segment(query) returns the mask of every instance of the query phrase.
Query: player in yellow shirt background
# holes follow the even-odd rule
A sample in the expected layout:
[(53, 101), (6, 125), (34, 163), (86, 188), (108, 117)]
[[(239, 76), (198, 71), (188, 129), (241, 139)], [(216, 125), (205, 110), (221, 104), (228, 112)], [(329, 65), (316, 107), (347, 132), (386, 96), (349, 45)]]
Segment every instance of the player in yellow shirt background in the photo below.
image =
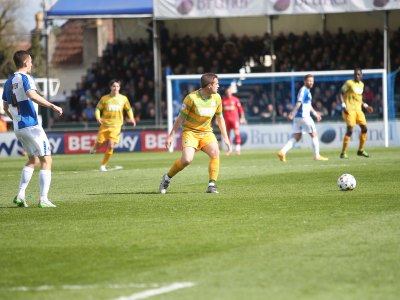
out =
[(231, 145), (227, 134), (225, 122), (222, 113), (222, 102), (221, 97), (218, 93), (219, 84), (217, 75), (212, 73), (207, 73), (202, 75), (201, 80), (201, 88), (190, 93), (184, 98), (180, 112), (167, 139), (166, 144), (167, 149), (171, 146), (176, 132), (182, 124), (182, 156), (174, 162), (168, 173), (163, 175), (159, 188), (160, 193), (165, 194), (169, 185), (171, 178), (173, 177), (192, 162), (196, 151), (201, 150), (207, 154), (210, 158), (208, 167), (209, 175), (209, 181), (206, 193), (218, 193), (216, 185), (216, 181), (218, 177), (220, 161), (219, 154), (219, 146), (211, 125), (212, 120), (215, 114), (217, 124), (219, 127), (223, 140), (227, 147), (227, 151), (231, 152)]
[(364, 83), (361, 81), (362, 77), (362, 70), (357, 67), (354, 71), (354, 79), (350, 80), (347, 80), (341, 89), (340, 98), (342, 105), (342, 115), (347, 127), (347, 131), (344, 138), (343, 143), (342, 151), (339, 158), (348, 159), (347, 150), (353, 131), (353, 127), (357, 124), (359, 125), (361, 130), (359, 146), (357, 153), (358, 156), (369, 157), (369, 154), (364, 149), (367, 137), (367, 124), (365, 115), (361, 108), (365, 108), (367, 112), (372, 113), (374, 109), (363, 102), (363, 97)]
[(127, 97), (119, 93), (120, 89), (120, 82), (114, 79), (110, 81), (109, 86), (111, 90), (110, 94), (103, 96), (97, 104), (95, 112), (96, 119), (100, 126), (97, 138), (95, 145), (91, 148), (90, 153), (94, 153), (101, 148), (103, 144), (107, 142), (107, 148), (99, 171), (107, 171), (107, 164), (113, 153), (115, 144), (119, 142), (120, 138), (121, 129), (124, 122), (124, 110), (126, 111), (129, 121), (136, 127), (136, 122), (134, 118), (132, 109)]

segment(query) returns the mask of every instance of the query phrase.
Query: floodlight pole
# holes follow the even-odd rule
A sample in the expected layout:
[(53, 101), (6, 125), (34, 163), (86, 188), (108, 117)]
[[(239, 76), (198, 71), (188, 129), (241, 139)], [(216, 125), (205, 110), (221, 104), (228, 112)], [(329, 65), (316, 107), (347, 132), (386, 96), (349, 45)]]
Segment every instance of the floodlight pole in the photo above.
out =
[(153, 19), (153, 39), (154, 73), (154, 90), (155, 112), (155, 125), (159, 128), (162, 124), (162, 116), (161, 107), (162, 89), (161, 58), (160, 43), (160, 39), (158, 31), (158, 24), (156, 19)]
[[(48, 26), (48, 22), (46, 6), (45, 2), (43, 1), (42, 5), (44, 18), (44, 35), (43, 35), (45, 39), (45, 71), (46, 81), (45, 88), (43, 92), (45, 93), (46, 100), (50, 101), (50, 92), (49, 71), (49, 39)], [(49, 110), (46, 109), (41, 111), (43, 112), (42, 116), (42, 125), (44, 128), (48, 128)]]

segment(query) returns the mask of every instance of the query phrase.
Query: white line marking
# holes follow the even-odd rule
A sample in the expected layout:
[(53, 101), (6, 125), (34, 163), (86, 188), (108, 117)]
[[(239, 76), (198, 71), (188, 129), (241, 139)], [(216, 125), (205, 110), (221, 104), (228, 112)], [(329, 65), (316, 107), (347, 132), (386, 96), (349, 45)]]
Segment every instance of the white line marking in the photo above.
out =
[(133, 294), (129, 296), (123, 296), (116, 299), (117, 300), (136, 300), (150, 298), (150, 297), (162, 294), (171, 292), (179, 289), (186, 288), (194, 286), (194, 283), (188, 282), (177, 282), (179, 283), (174, 283), (170, 285), (162, 287), (156, 289), (152, 289), (137, 293)]
[(79, 290), (107, 288), (110, 289), (115, 289), (138, 288), (158, 288), (160, 285), (156, 283), (147, 284), (145, 283), (131, 283), (129, 284), (116, 284), (100, 285), (96, 284), (92, 285), (71, 285), (53, 286), (45, 285), (34, 287), (29, 287), (25, 286), (15, 287), (7, 289), (0, 289), (1, 290), (13, 291), (17, 292), (38, 291), (61, 290)]

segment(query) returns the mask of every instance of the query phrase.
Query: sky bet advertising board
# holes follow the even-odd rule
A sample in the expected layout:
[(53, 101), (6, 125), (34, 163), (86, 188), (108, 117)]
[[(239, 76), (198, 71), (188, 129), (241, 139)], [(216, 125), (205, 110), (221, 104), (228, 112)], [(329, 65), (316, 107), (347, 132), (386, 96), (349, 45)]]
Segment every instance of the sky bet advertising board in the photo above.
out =
[[(166, 131), (144, 131), (140, 132), (132, 131), (121, 131), (120, 141), (115, 146), (115, 152), (128, 152), (151, 151), (166, 151), (165, 144), (168, 135)], [(97, 132), (72, 132), (70, 133), (47, 133), (51, 149), (53, 154), (74, 154), (89, 153), (90, 148), (95, 142), (97, 138)], [(14, 132), (0, 133), (0, 157), (19, 156), (23, 155), (24, 151), (22, 146), (15, 136)], [(181, 135), (179, 131), (176, 135), (174, 140), (175, 150), (181, 150)], [(105, 144), (98, 152), (104, 152), (106, 148)]]

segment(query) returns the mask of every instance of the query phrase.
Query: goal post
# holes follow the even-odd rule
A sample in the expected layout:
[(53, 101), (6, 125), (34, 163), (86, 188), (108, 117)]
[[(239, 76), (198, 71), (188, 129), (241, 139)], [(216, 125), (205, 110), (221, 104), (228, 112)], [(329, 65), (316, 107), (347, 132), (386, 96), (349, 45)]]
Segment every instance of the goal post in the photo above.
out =
[[(313, 71), (291, 72), (265, 73), (248, 73), (226, 74), (217, 74), (219, 79), (220, 87), (220, 92), (222, 87), (226, 87), (233, 83), (238, 86), (238, 90), (253, 85), (260, 85), (271, 95), (271, 88), (275, 94), (274, 86), (280, 85), (285, 87), (285, 91), (290, 95), (293, 104), (299, 87), (302, 83), (305, 75), (310, 74), (314, 76), (316, 84), (323, 82), (330, 85), (335, 88), (335, 93), (339, 93), (341, 87), (346, 80), (353, 78), (354, 70), (336, 70), (332, 71)], [(168, 130), (170, 132), (172, 128), (174, 120), (179, 112), (180, 107), (183, 100), (187, 93), (200, 88), (200, 80), (201, 74), (195, 74), (191, 75), (167, 75), (166, 79), (168, 116), (167, 120)], [(388, 107), (388, 95), (387, 74), (385, 69), (363, 69), (363, 79), (365, 86), (369, 86), (368, 79), (372, 82), (376, 88), (382, 100), (382, 119), (384, 130), (384, 146), (389, 147), (389, 130)], [(276, 98), (276, 94), (272, 97)]]

